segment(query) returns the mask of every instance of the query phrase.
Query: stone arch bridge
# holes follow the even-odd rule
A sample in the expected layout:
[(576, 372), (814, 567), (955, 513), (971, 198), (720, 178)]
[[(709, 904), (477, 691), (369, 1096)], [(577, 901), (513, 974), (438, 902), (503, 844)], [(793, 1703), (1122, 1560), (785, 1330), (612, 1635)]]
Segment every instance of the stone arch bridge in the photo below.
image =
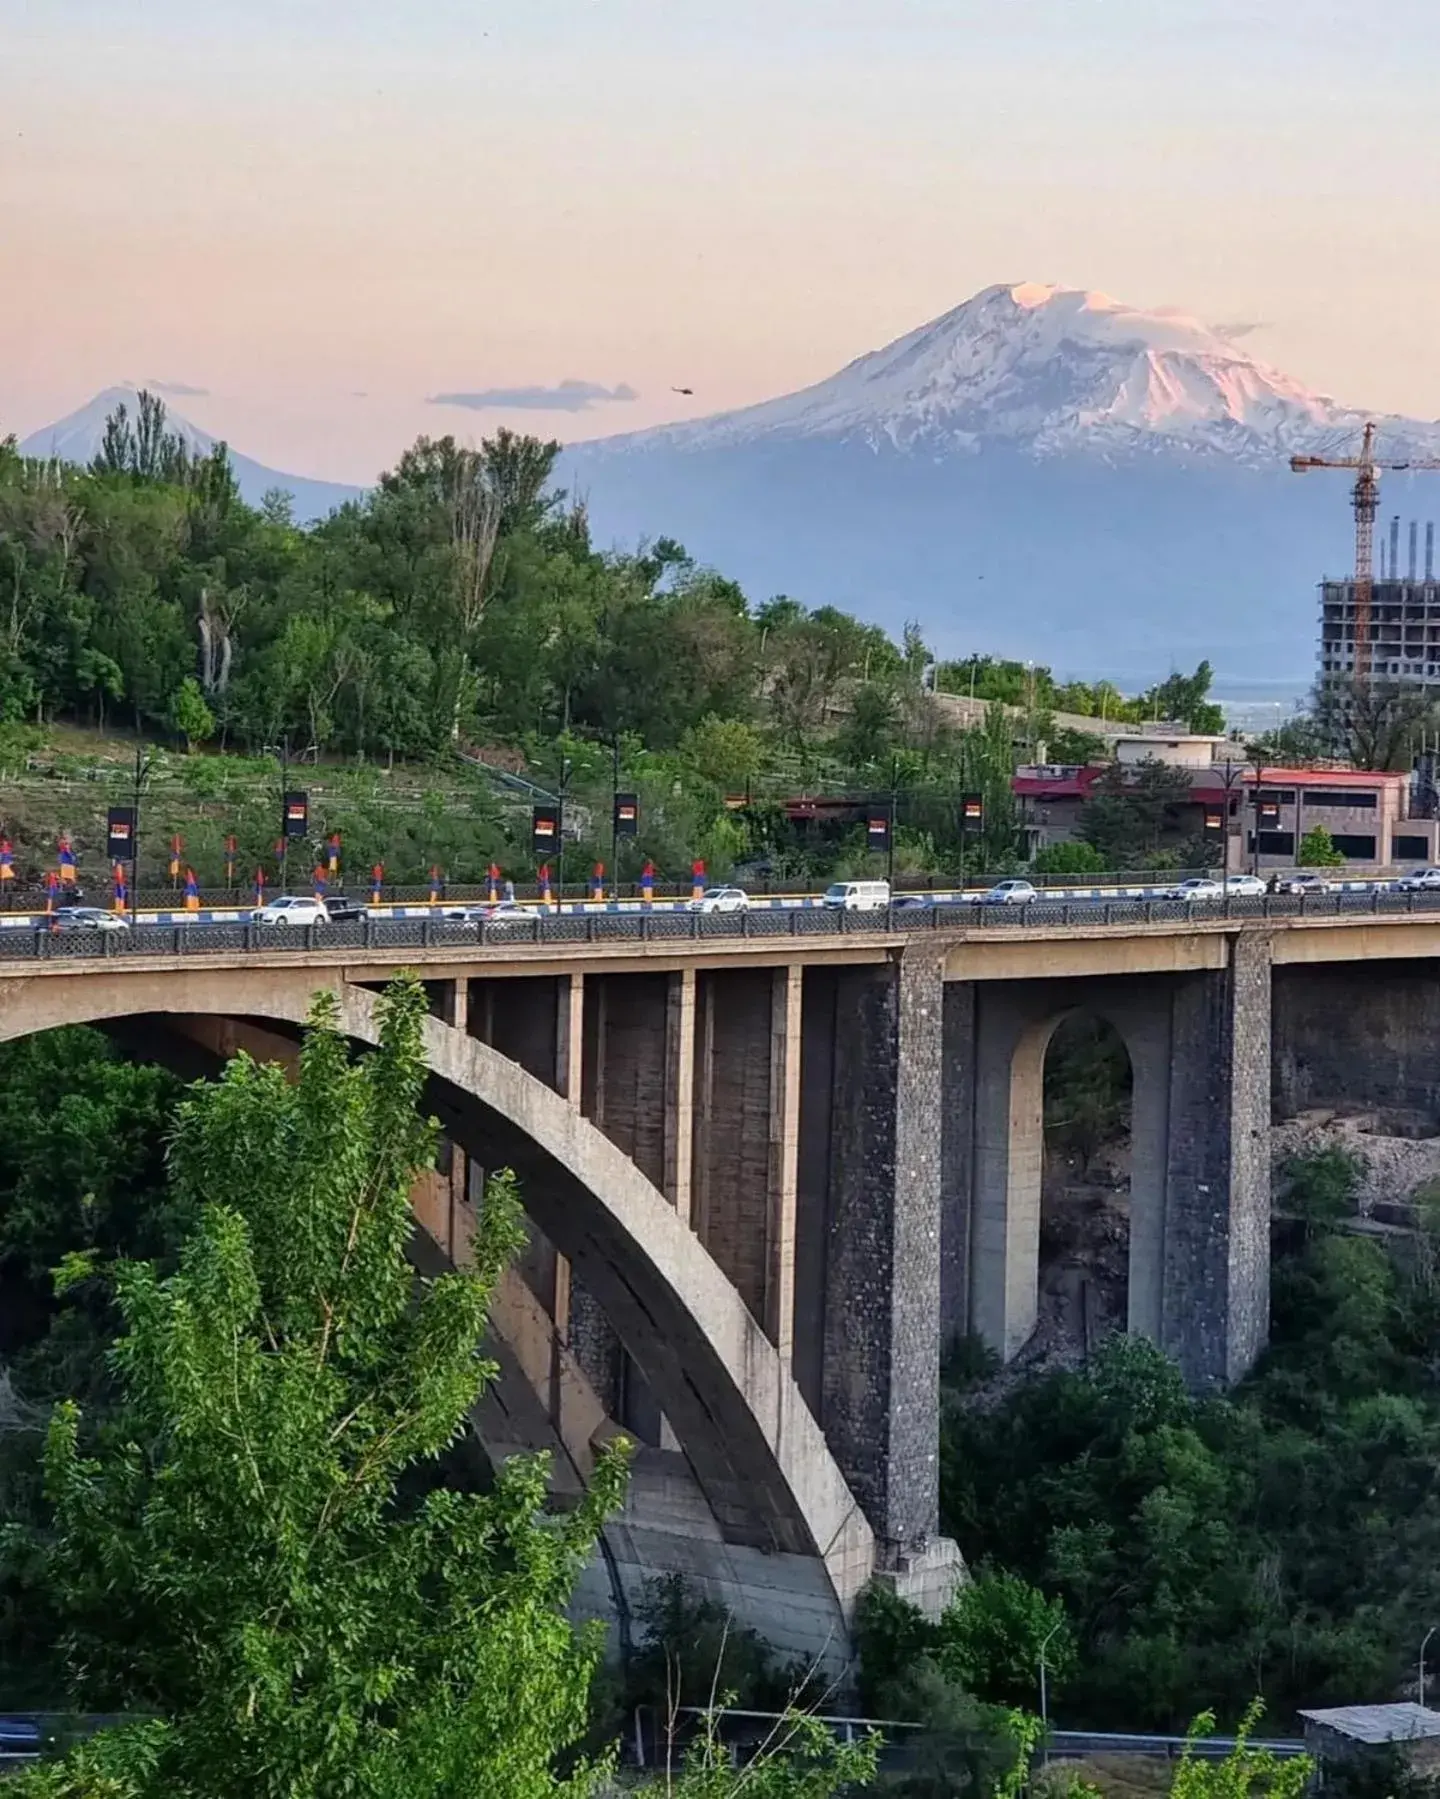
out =
[(946, 1338), (973, 1329), (1010, 1357), (1036, 1324), (1043, 1054), (1058, 1020), (1080, 1008), (1110, 1019), (1125, 1040), (1133, 1068), (1130, 1327), (1162, 1343), (1196, 1386), (1233, 1381), (1263, 1348), (1268, 1324), (1269, 1126), (1272, 1090), (1290, 1107), (1354, 1085), (1346, 1031), (1364, 1039), (1366, 1092), (1389, 1085), (1440, 1111), (1440, 1078), (1412, 1039), (1440, 1016), (1440, 918), (1390, 918), (1131, 919), (1113, 925), (895, 928), (893, 919), (820, 937), (713, 936), (638, 942), (376, 942), (177, 939), (170, 953), (0, 956), (0, 1040), (75, 1022), (99, 1023), (140, 1052), (199, 1071), (238, 1048), (288, 1056), (317, 988), (337, 993), (344, 1029), (360, 1043), (374, 1040), (376, 991), (402, 966), (427, 981), (430, 1098), (446, 1137), (440, 1168), (415, 1196), (424, 1256), (463, 1258), (484, 1170), (509, 1164), (519, 1172), (534, 1239), (497, 1297), (493, 1330), (503, 1376), (476, 1422), (489, 1454), (535, 1445), (555, 1451), (557, 1504), (585, 1478), (599, 1443), (622, 1425), (642, 1443), (631, 1494), (581, 1598), (627, 1626), (647, 1576), (677, 1570), (722, 1597), (782, 1649), (842, 1663), (854, 1598), (877, 1575), (931, 1608), (944, 1602), (960, 1571), (958, 1550), (938, 1535), (938, 1364)]

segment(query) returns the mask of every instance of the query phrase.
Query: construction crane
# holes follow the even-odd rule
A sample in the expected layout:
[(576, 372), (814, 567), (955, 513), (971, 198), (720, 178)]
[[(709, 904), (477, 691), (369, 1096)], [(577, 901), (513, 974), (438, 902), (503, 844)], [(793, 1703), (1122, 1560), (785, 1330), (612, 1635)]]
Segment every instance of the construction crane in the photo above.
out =
[(1440, 458), (1382, 461), (1374, 455), (1376, 428), (1373, 422), (1365, 425), (1360, 453), (1357, 457), (1333, 459), (1311, 456), (1291, 456), (1291, 471), (1300, 473), (1318, 469), (1354, 470), (1357, 474), (1351, 496), (1355, 519), (1354, 623), (1354, 683), (1359, 688), (1368, 687), (1371, 670), (1371, 608), (1373, 588), (1373, 531), (1379, 508), (1379, 471), (1430, 470), (1440, 469)]

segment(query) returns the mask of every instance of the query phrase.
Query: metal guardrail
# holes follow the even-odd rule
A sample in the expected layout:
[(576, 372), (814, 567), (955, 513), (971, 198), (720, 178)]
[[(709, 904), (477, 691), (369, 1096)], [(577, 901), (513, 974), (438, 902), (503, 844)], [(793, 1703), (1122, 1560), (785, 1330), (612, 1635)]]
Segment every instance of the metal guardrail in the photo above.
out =
[(1369, 916), (1440, 917), (1440, 891), (1406, 892), (1375, 890), (1314, 895), (1232, 896), (1213, 902), (1142, 899), (1035, 901), (1017, 906), (967, 903), (900, 905), (868, 912), (802, 906), (724, 914), (685, 911), (569, 912), (481, 923), (426, 919), (365, 918), (356, 922), (300, 927), (237, 923), (143, 923), (125, 930), (53, 930), (41, 919), (31, 928), (15, 926), (0, 932), (0, 962), (64, 959), (103, 960), (265, 951), (460, 949), (506, 950), (529, 944), (589, 946), (626, 941), (640, 942), (908, 936), (951, 931), (999, 932), (1024, 928), (1053, 930)]

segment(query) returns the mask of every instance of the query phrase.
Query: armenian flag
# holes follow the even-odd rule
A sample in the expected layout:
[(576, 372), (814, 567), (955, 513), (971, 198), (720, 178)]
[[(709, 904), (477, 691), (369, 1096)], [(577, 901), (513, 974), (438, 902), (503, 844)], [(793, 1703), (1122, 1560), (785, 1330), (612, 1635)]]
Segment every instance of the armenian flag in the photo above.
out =
[(703, 897), (705, 886), (705, 865), (703, 860), (697, 858), (692, 865), (692, 898), (698, 900)]
[(603, 901), (604, 895), (604, 864), (597, 862), (592, 872), (590, 884), (592, 901)]
[(333, 879), (338, 875), (340, 866), (341, 846), (341, 835), (338, 831), (331, 834), (328, 840), (328, 875)]
[(373, 866), (371, 877), (372, 903), (377, 904), (381, 902), (384, 874), (383, 864), (378, 863)]
[(539, 867), (538, 874), (539, 896), (542, 904), (549, 906), (551, 902), (550, 868), (548, 863), (544, 863)]
[(0, 838), (0, 886), (15, 880), (15, 872), (13, 864), (13, 846), (8, 838)]
[(185, 871), (185, 910), (193, 912), (200, 910), (200, 896), (197, 878), (192, 868), (187, 867)]
[(488, 876), (488, 903), (494, 906), (498, 901), (498, 893), (500, 877), (500, 871), (498, 865), (493, 862), (489, 865)]
[(647, 860), (642, 869), (640, 880), (642, 904), (650, 905), (653, 901), (653, 893), (655, 873), (653, 862)]
[(123, 915), (127, 909), (128, 894), (123, 863), (115, 862), (113, 870), (113, 879), (114, 897), (113, 908), (116, 913)]
[(76, 861), (73, 848), (68, 834), (62, 834), (58, 844), (59, 878), (61, 883), (66, 886), (74, 886), (76, 879)]

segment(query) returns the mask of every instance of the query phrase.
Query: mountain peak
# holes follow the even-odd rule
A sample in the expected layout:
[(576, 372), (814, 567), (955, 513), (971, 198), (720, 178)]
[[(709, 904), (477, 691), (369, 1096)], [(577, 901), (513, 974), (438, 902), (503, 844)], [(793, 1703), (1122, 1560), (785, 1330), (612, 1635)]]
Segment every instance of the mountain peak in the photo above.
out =
[[(104, 388), (78, 409), (27, 436), (19, 446), (23, 456), (89, 465), (100, 451), (108, 418), (123, 403), (132, 421), (137, 413), (140, 388), (127, 381)], [(257, 505), (268, 491), (277, 490), (290, 493), (297, 518), (304, 521), (323, 517), (334, 508), (361, 496), (359, 488), (294, 475), (272, 469), (230, 449), (229, 460), (243, 499)], [(219, 440), (166, 405), (166, 430), (181, 437), (194, 456), (208, 456)]]
[[(1140, 309), (1100, 292), (1027, 281), (987, 287), (956, 307), (802, 391), (731, 413), (610, 441), (618, 447), (660, 444), (679, 450), (762, 440), (815, 438), (860, 442), (873, 449), (943, 458), (1003, 446), (1032, 455), (1208, 457), (1269, 464), (1361, 428), (1368, 415), (1345, 408), (1246, 352), (1229, 336), (1179, 308)], [(1440, 429), (1400, 419), (1386, 421), (1387, 441), (1408, 451), (1440, 449)]]

